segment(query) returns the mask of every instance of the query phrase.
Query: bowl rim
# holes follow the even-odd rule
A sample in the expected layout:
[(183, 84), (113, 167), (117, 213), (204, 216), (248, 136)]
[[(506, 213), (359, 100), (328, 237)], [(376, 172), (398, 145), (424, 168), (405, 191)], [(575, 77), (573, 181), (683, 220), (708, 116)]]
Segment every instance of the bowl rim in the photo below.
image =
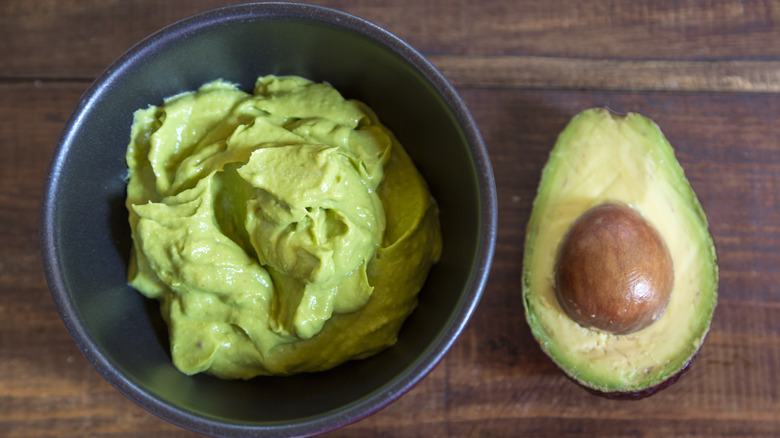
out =
[[(122, 394), (141, 407), (164, 420), (193, 431), (222, 436), (234, 436), (262, 432), (279, 436), (324, 433), (361, 420), (386, 407), (407, 392), (435, 368), (461, 333), (479, 303), (491, 267), (497, 232), (497, 200), (494, 176), (488, 153), (475, 121), (455, 89), (437, 69), (415, 49), (395, 35), (377, 25), (349, 13), (327, 7), (300, 3), (267, 2), (242, 4), (207, 10), (169, 24), (139, 41), (109, 65), (90, 85), (79, 99), (63, 128), (50, 159), (42, 194), (39, 233), (45, 274), (53, 300), (66, 328), (82, 353), (99, 373)], [(66, 287), (57, 255), (59, 233), (56, 227), (56, 198), (59, 187), (58, 180), (75, 134), (83, 121), (85, 110), (101, 97), (109, 83), (128, 66), (149, 55), (158, 46), (170, 40), (184, 37), (187, 32), (233, 21), (256, 20), (268, 18), (282, 18), (314, 22), (335, 26), (362, 36), (387, 49), (403, 59), (420, 73), (440, 95), (463, 131), (472, 158), (478, 185), (478, 203), (482, 212), (478, 222), (479, 238), (471, 275), (465, 288), (466, 292), (444, 329), (429, 347), (425, 357), (412, 363), (398, 377), (377, 390), (339, 409), (290, 422), (256, 424), (225, 422), (171, 405), (145, 389), (132, 378), (115, 368), (110, 360), (102, 354), (87, 330), (80, 324), (77, 310)]]

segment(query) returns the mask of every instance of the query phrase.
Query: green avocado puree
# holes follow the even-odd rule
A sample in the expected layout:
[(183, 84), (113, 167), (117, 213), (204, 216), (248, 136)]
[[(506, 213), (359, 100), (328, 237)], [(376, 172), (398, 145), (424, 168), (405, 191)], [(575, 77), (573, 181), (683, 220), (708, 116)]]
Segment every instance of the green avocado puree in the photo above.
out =
[(126, 202), (134, 242), (128, 276), (130, 285), (149, 298), (159, 300), (168, 329), (173, 364), (185, 374), (206, 372), (219, 377), (247, 379), (259, 375), (280, 375), (325, 370), (351, 359), (365, 358), (394, 344), (402, 323), (416, 306), (417, 296), (432, 264), (439, 260), (441, 244), (437, 205), (404, 149), (364, 103), (343, 98), (333, 87), (295, 76), (260, 76), (251, 95), (220, 79), (206, 84), (198, 90), (166, 98), (163, 105), (136, 110), (126, 157), (129, 173)]

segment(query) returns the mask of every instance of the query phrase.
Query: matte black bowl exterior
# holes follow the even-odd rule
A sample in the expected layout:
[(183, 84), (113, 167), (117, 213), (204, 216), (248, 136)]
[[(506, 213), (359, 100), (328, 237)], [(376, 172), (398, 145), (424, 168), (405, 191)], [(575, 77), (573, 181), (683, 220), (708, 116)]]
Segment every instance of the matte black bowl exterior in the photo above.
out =
[[(205, 434), (232, 436), (262, 433), (269, 436), (306, 435), (326, 431), (354, 422), (388, 405), (412, 387), (436, 365), (455, 340), (476, 307), (488, 275), (495, 242), (497, 209), (494, 181), (487, 153), (473, 119), (453, 88), (421, 55), (396, 37), (366, 21), (338, 11), (309, 5), (265, 3), (236, 6), (205, 12), (167, 27), (137, 44), (116, 61), (88, 88), (65, 126), (51, 161), (42, 199), (41, 238), (46, 277), (64, 323), (82, 352), (108, 381), (133, 401), (168, 421)], [(206, 375), (184, 376), (173, 367), (168, 351), (167, 332), (156, 303), (141, 296), (126, 284), (126, 267), (131, 243), (125, 205), (126, 168), (124, 159), (133, 112), (173, 94), (194, 89), (211, 80), (223, 77), (250, 91), (257, 76), (293, 74), (330, 83), (346, 96), (367, 102), (400, 139), (427, 180), (440, 206), (444, 245), (442, 261), (434, 267), (421, 294), (418, 308), (404, 325), (398, 344), (374, 357), (348, 363), (327, 372), (287, 377), (256, 378), (248, 381), (221, 380)]]

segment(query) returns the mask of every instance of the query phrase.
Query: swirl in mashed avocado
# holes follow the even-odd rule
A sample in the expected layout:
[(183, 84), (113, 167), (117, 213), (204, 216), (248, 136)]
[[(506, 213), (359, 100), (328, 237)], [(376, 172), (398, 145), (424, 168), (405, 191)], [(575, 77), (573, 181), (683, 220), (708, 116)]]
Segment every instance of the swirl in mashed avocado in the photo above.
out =
[(249, 378), (259, 375), (291, 374), (329, 369), (345, 361), (368, 357), (395, 343), (400, 326), (416, 305), (416, 296), (441, 251), (438, 210), (426, 184), (399, 143), (364, 103), (344, 99), (333, 87), (298, 77), (260, 76), (251, 95), (220, 79), (202, 86), (199, 90), (170, 97), (162, 105), (136, 111), (126, 158), (129, 172), (126, 203), (134, 242), (128, 282), (147, 297), (159, 300), (163, 317), (168, 325), (172, 358), (175, 366), (185, 374), (207, 372), (222, 378)]

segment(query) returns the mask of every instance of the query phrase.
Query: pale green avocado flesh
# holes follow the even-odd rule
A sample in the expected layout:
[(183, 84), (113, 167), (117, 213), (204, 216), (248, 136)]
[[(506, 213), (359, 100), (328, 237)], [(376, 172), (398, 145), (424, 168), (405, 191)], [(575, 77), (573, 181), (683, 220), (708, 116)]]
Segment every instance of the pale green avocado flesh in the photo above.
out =
[[(559, 136), (543, 172), (527, 229), (523, 274), (523, 294), (527, 321), (542, 349), (565, 373), (584, 386), (605, 393), (627, 393), (644, 391), (659, 385), (685, 368), (699, 350), (710, 326), (717, 300), (718, 271), (714, 245), (705, 215), (670, 145), (657, 125), (651, 119), (635, 113), (619, 116), (605, 109), (594, 107), (575, 116)], [(556, 298), (554, 280), (555, 260), (559, 246), (574, 221), (590, 208), (608, 202), (619, 202), (634, 208), (660, 232), (671, 254), (674, 271), (674, 282), (669, 302), (662, 316), (647, 327), (630, 334), (617, 335), (580, 326), (563, 311)]]
[(426, 184), (397, 140), (362, 102), (344, 99), (333, 87), (298, 77), (259, 77), (252, 94), (240, 90), (233, 84), (218, 80), (136, 112), (126, 158), (129, 171), (127, 205), (134, 244), (129, 269), (129, 284), (148, 297), (159, 300), (168, 329), (173, 364), (186, 375), (205, 372), (224, 378), (249, 378), (259, 375), (280, 375), (329, 369), (347, 360), (365, 358), (394, 344), (402, 323), (416, 306), (416, 296), (441, 252), (438, 210)]

